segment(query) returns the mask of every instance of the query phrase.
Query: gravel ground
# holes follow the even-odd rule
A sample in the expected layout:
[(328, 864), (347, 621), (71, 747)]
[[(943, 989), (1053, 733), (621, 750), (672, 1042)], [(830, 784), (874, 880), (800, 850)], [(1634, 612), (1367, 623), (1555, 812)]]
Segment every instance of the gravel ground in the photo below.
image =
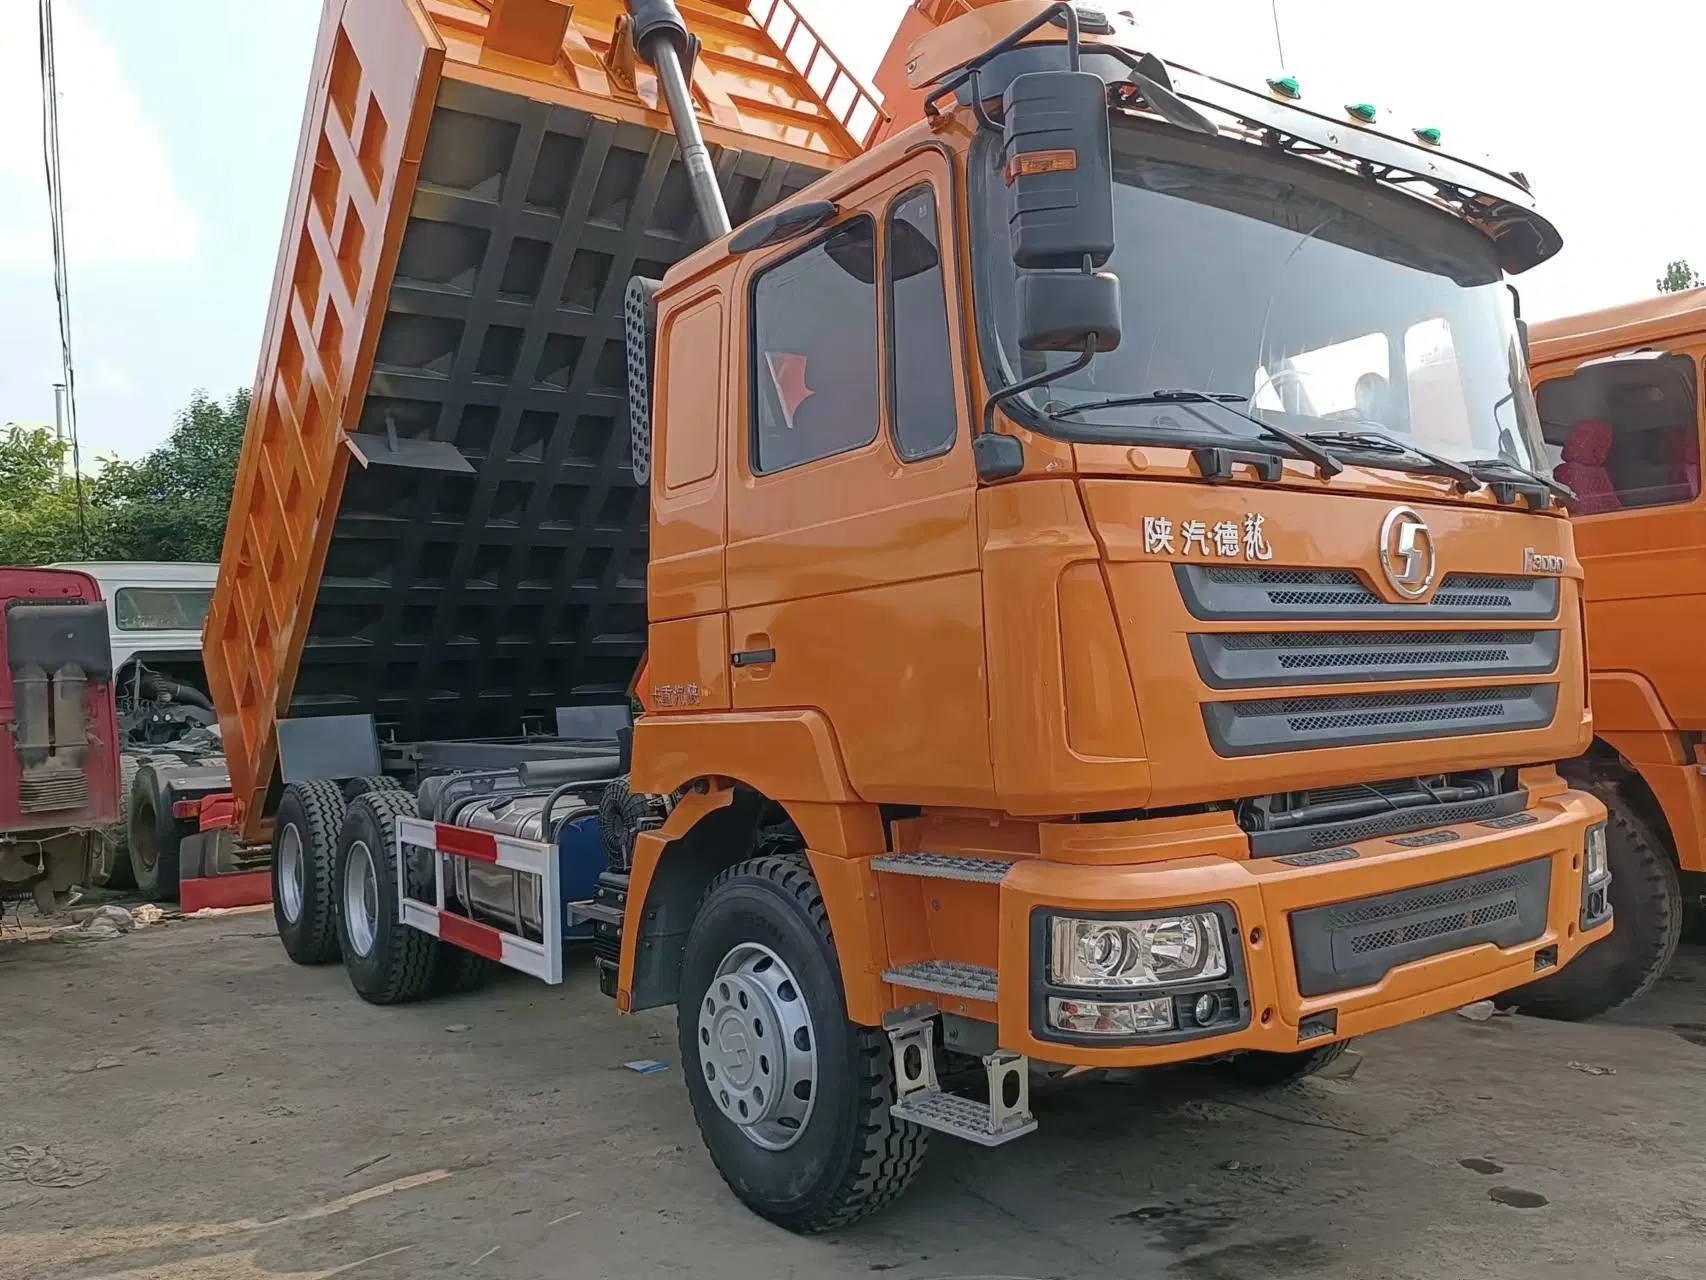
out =
[[(670, 1017), (617, 1018), (582, 957), (558, 991), (513, 978), (479, 995), (384, 1011), (362, 1005), (336, 967), (311, 971), (286, 960), (265, 912), (161, 924), (111, 941), (66, 947), (37, 937), (0, 942), (0, 1276), (8, 1280), (214, 1280), (437, 1277), (855, 1277), (1169, 1277), (1210, 1280), (1305, 1276), (1352, 1280), (1706, 1276), (1706, 953), (1686, 950), (1665, 982), (1638, 1007), (1597, 1024), (1569, 1026), (1503, 1016), (1479, 1023), (1452, 1015), (1362, 1041), (1356, 1074), (1269, 1094), (1229, 1093), (1200, 1071), (1068, 1083), (1035, 1096), (1040, 1132), (992, 1153), (938, 1137), (925, 1173), (894, 1209), (837, 1237), (796, 1239), (754, 1218), (725, 1189), (702, 1150), (682, 1088)], [(649, 1056), (671, 1063), (663, 1074), (635, 1075), (621, 1063)]]

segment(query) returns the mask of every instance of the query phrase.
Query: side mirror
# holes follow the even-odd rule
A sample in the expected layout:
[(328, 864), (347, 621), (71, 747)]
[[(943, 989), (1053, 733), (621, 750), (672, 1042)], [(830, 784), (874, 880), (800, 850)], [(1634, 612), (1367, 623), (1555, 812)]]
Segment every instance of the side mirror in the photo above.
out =
[(1098, 353), (1114, 350), (1121, 341), (1122, 314), (1120, 282), (1114, 274), (1106, 272), (1021, 273), (1017, 285), (1018, 346), (1028, 352), (1084, 351), (1093, 338)]
[(1115, 248), (1112, 163), (1107, 88), (1099, 76), (1088, 72), (1044, 71), (1023, 74), (1014, 79), (1004, 94), (1003, 155), (1013, 257), (1021, 269), (1078, 270), (1103, 267)]

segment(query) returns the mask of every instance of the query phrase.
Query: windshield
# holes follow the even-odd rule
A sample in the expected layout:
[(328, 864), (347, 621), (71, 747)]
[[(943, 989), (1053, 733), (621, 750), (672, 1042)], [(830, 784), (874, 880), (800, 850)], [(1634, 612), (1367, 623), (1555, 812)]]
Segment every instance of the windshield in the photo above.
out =
[[(1261, 436), (1264, 422), (1301, 435), (1376, 430), (1455, 460), (1504, 458), (1529, 469), (1545, 463), (1512, 307), (1491, 240), (1471, 226), (1398, 192), (1240, 143), (1189, 137), (1116, 116), (1113, 143), (1118, 247), (1107, 267), (1121, 279), (1125, 330), (1119, 348), (1027, 398), (1045, 430), (1079, 439), (1194, 443)], [(988, 171), (981, 203), (991, 231), (980, 278), (999, 338), (1002, 383), (1071, 362), (1071, 356), (1019, 353), (1015, 341), (1015, 269), (1006, 250), (1007, 190)], [(1222, 396), (1228, 408), (1173, 402), (1088, 408), (1098, 401), (1187, 389)]]

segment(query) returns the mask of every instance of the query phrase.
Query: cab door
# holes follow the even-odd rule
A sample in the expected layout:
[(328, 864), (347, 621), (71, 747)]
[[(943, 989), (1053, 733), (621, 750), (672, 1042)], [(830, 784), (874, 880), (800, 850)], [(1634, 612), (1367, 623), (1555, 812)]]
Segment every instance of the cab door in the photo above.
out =
[(854, 791), (871, 802), (987, 804), (993, 800), (973, 463), (959, 311), (960, 285), (948, 164), (929, 151), (903, 160), (841, 201), (836, 221), (814, 236), (750, 255), (737, 285), (737, 325), (750, 346), (730, 439), (726, 574), (735, 709), (808, 709), (827, 716)]

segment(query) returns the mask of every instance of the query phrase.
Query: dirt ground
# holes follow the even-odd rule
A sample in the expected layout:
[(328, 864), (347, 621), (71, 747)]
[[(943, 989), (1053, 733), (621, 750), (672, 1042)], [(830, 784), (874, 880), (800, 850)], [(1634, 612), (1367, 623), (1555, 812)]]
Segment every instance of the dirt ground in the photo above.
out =
[[(0, 942), (0, 1273), (6, 1280), (217, 1280), (435, 1277), (802, 1277), (1148, 1277), (1219, 1280), (1304, 1276), (1347, 1280), (1706, 1276), (1706, 953), (1687, 951), (1655, 994), (1614, 1021), (1572, 1027), (1503, 1016), (1481, 1024), (1453, 1015), (1363, 1041), (1355, 1076), (1263, 1095), (1224, 1092), (1198, 1072), (1069, 1085), (1036, 1096), (1040, 1132), (993, 1152), (937, 1137), (926, 1172), (899, 1206), (837, 1237), (796, 1239), (751, 1216), (725, 1189), (701, 1148), (683, 1090), (669, 1017), (617, 1018), (582, 956), (558, 991), (516, 977), (483, 994), (384, 1011), (362, 1005), (337, 967), (309, 970), (289, 963), (264, 912), (163, 924), (111, 941), (72, 948), (40, 940)], [(621, 1065), (645, 1057), (668, 1061), (668, 1072), (639, 1076)]]

